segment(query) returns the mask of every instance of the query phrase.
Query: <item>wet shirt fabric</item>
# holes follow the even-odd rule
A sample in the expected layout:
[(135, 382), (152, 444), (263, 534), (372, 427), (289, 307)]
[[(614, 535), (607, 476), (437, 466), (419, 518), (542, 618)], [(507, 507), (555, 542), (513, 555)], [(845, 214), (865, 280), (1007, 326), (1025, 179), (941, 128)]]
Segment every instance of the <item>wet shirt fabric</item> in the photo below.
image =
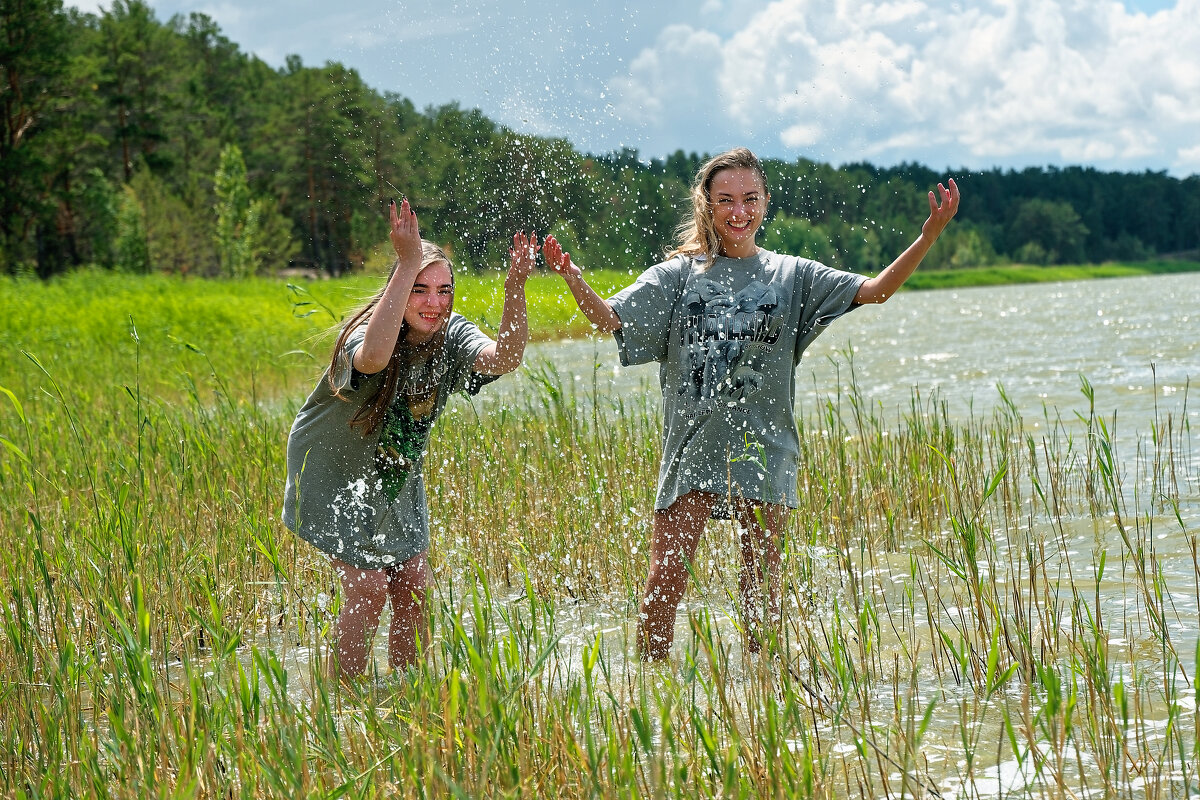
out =
[[(351, 368), (353, 357), (365, 338), (365, 324), (347, 338), (334, 378), (347, 402), (334, 396), (324, 375), (297, 415), (289, 436), (283, 521), (288, 528), (324, 552), (359, 569), (383, 569), (406, 561), (429, 547), (429, 522), (422, 468), (430, 428), (452, 394), (461, 390), (473, 394), (497, 376), (484, 376), (471, 369), (478, 355), (492, 341), (462, 315), (452, 313), (447, 325), (444, 349), (412, 367), (399, 381), (396, 394), (378, 430), (365, 437), (349, 423), (362, 404), (383, 381), (383, 374), (365, 375)], [(425, 403), (410, 403), (411, 398), (428, 396), (433, 389), (435, 395)]]
[[(763, 250), (744, 260), (717, 256), (709, 269), (701, 271), (704, 261), (680, 256), (649, 268), (631, 285), (608, 300), (623, 325), (615, 334), (623, 366), (658, 361), (664, 418), (663, 451), (655, 509), (664, 510), (692, 489), (712, 492), (724, 499), (739, 497), (796, 507), (799, 443), (794, 414), (796, 368), (806, 347), (835, 319), (849, 310), (865, 276), (832, 269), (817, 262)], [(728, 503), (718, 502), (713, 516), (728, 517)]]

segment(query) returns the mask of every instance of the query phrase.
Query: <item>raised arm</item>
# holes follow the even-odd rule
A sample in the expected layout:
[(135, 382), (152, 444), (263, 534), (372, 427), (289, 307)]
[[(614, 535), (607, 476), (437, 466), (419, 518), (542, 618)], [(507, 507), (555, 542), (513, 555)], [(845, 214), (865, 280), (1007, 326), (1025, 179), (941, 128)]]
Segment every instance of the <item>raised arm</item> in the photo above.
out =
[(860, 304), (883, 303), (893, 295), (915, 270), (958, 209), (960, 194), (955, 182), (952, 178), (948, 180), (948, 188), (939, 183), (940, 202), (931, 190), (928, 195), (930, 214), (922, 227), (921, 234), (898, 258), (876, 276), (863, 283), (855, 297), (855, 302)]
[(474, 364), (475, 372), (491, 375), (500, 375), (513, 371), (520, 365), (528, 339), (528, 319), (525, 285), (536, 264), (538, 248), (536, 235), (526, 236), (522, 231), (514, 235), (510, 256), (510, 267), (506, 276), (504, 286), (505, 295), (500, 327), (496, 341), (488, 345), (479, 353)]
[(543, 255), (548, 266), (564, 278), (579, 308), (589, 320), (593, 324), (603, 333), (611, 333), (621, 328), (622, 324), (619, 318), (608, 303), (593, 290), (583, 277), (581, 269), (571, 261), (569, 253), (565, 253), (552, 235), (546, 237), (543, 250)]
[(353, 367), (363, 374), (374, 374), (384, 369), (391, 359), (415, 279), (421, 269), (422, 249), (417, 217), (405, 198), (398, 210), (394, 201), (390, 205), (390, 226), (389, 237), (397, 255), (398, 263), (369, 319), (363, 344), (354, 354)]

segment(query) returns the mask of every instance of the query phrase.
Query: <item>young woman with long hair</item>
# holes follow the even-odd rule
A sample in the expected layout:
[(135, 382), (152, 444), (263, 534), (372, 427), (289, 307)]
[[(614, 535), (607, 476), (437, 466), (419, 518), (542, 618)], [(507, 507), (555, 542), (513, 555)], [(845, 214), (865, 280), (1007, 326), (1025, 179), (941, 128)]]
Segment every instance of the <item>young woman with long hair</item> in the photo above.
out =
[(451, 260), (441, 248), (421, 239), (416, 215), (406, 199), (399, 208), (390, 206), (390, 239), (397, 257), (385, 286), (345, 323), (335, 343), (329, 366), (295, 419), (289, 438), (283, 520), (288, 528), (331, 557), (343, 591), (335, 631), (337, 668), (343, 676), (359, 676), (368, 665), (372, 642), (384, 605), (390, 600), (392, 611), (388, 651), (391, 667), (401, 669), (419, 662), (419, 643), (429, 641), (425, 610), (429, 579), (429, 525), (422, 466), (430, 429), (452, 393), (463, 391), (473, 394), (484, 384), (520, 365), (528, 338), (525, 284), (534, 267), (538, 250), (536, 239), (517, 233), (513, 239), (500, 328), (495, 342), (453, 309), (454, 281)]
[(678, 230), (678, 245), (628, 287), (607, 300), (593, 292), (578, 267), (551, 236), (542, 248), (547, 264), (564, 276), (580, 309), (601, 331), (614, 333), (622, 365), (658, 361), (663, 408), (663, 454), (658, 481), (648, 575), (640, 606), (638, 644), (644, 660), (665, 659), (673, 642), (676, 611), (686, 587), (689, 566), (708, 518), (735, 518), (740, 528), (739, 598), (750, 651), (758, 651), (762, 638), (779, 628), (780, 542), (789, 509), (797, 507), (798, 431), (794, 418), (795, 370), (807, 345), (838, 317), (861, 304), (885, 302), (913, 272), (958, 209), (960, 191), (952, 179), (928, 195), (930, 214), (915, 242), (875, 277), (840, 271), (805, 258), (774, 253), (758, 247), (754, 238), (763, 222), (770, 197), (761, 161), (747, 148), (736, 148), (708, 160), (699, 170), (691, 191), (691, 213)]

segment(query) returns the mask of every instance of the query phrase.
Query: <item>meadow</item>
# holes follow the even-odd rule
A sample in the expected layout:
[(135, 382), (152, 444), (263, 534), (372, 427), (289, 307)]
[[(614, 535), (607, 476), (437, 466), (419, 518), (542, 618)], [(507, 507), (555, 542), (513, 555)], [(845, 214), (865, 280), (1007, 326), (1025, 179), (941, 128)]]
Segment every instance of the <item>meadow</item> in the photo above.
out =
[[(427, 668), (406, 675), (377, 671), (351, 687), (325, 679), (325, 647), (339, 595), (327, 561), (279, 524), (287, 428), (326, 360), (334, 322), (379, 282), (377, 277), (289, 286), (277, 280), (210, 282), (79, 273), (46, 284), (5, 279), (0, 287), (0, 651), (0, 794), (7, 797), (609, 797), (1176, 797), (1200, 794), (1195, 678), (1200, 662), (1200, 451), (1187, 416), (1116, 422), (1098, 413), (1085, 375), (1077, 409), (1046, 409), (1036, 428), (1011, 403), (983, 416), (952, 417), (937, 396), (914, 393), (908, 410), (885, 414), (852, 371), (801, 421), (801, 508), (792, 517), (785, 547), (783, 628), (762, 657), (744, 653), (734, 606), (737, 555), (730, 527), (712, 523), (699, 552), (671, 663), (647, 668), (635, 658), (632, 631), (645, 563), (659, 446), (654, 392), (615, 397), (536, 362), (504, 380), (521, 384), (515, 400), (457, 399), (436, 428), (427, 462), (436, 585)], [(536, 337), (588, 333), (555, 276), (537, 276), (528, 289)], [(499, 277), (460, 277), (455, 309), (487, 326), (499, 320)], [(623, 272), (593, 278), (601, 292), (629, 282)]]

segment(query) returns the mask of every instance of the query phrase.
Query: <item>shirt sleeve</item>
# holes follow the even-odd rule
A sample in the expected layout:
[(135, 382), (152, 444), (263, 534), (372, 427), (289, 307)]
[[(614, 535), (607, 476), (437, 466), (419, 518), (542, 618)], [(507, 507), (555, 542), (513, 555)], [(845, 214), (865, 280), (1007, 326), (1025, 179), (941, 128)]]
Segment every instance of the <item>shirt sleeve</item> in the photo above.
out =
[(369, 376), (353, 368), (353, 358), (365, 341), (366, 325), (364, 324), (354, 329), (347, 337), (341, 350), (337, 355), (332, 372), (333, 384), (339, 393), (351, 393), (357, 390)]
[(496, 380), (502, 376), (485, 374), (475, 371), (473, 366), (481, 351), (494, 341), (474, 324), (460, 315), (454, 313), (448, 323), (446, 335), (447, 355), (451, 362), (449, 393), (464, 392), (470, 395), (476, 395), (483, 386)]
[(860, 287), (868, 279), (865, 275), (837, 270), (811, 260), (802, 260), (798, 267), (798, 282), (797, 291), (802, 310), (794, 359), (798, 364), (805, 349), (818, 336), (836, 319), (854, 308), (854, 299)]
[(684, 270), (690, 267), (690, 259), (680, 256), (649, 268), (639, 276), (635, 282), (609, 299), (608, 303), (621, 321), (621, 328), (614, 332), (621, 364), (626, 366), (666, 360), (673, 312), (678, 307), (686, 277)]

